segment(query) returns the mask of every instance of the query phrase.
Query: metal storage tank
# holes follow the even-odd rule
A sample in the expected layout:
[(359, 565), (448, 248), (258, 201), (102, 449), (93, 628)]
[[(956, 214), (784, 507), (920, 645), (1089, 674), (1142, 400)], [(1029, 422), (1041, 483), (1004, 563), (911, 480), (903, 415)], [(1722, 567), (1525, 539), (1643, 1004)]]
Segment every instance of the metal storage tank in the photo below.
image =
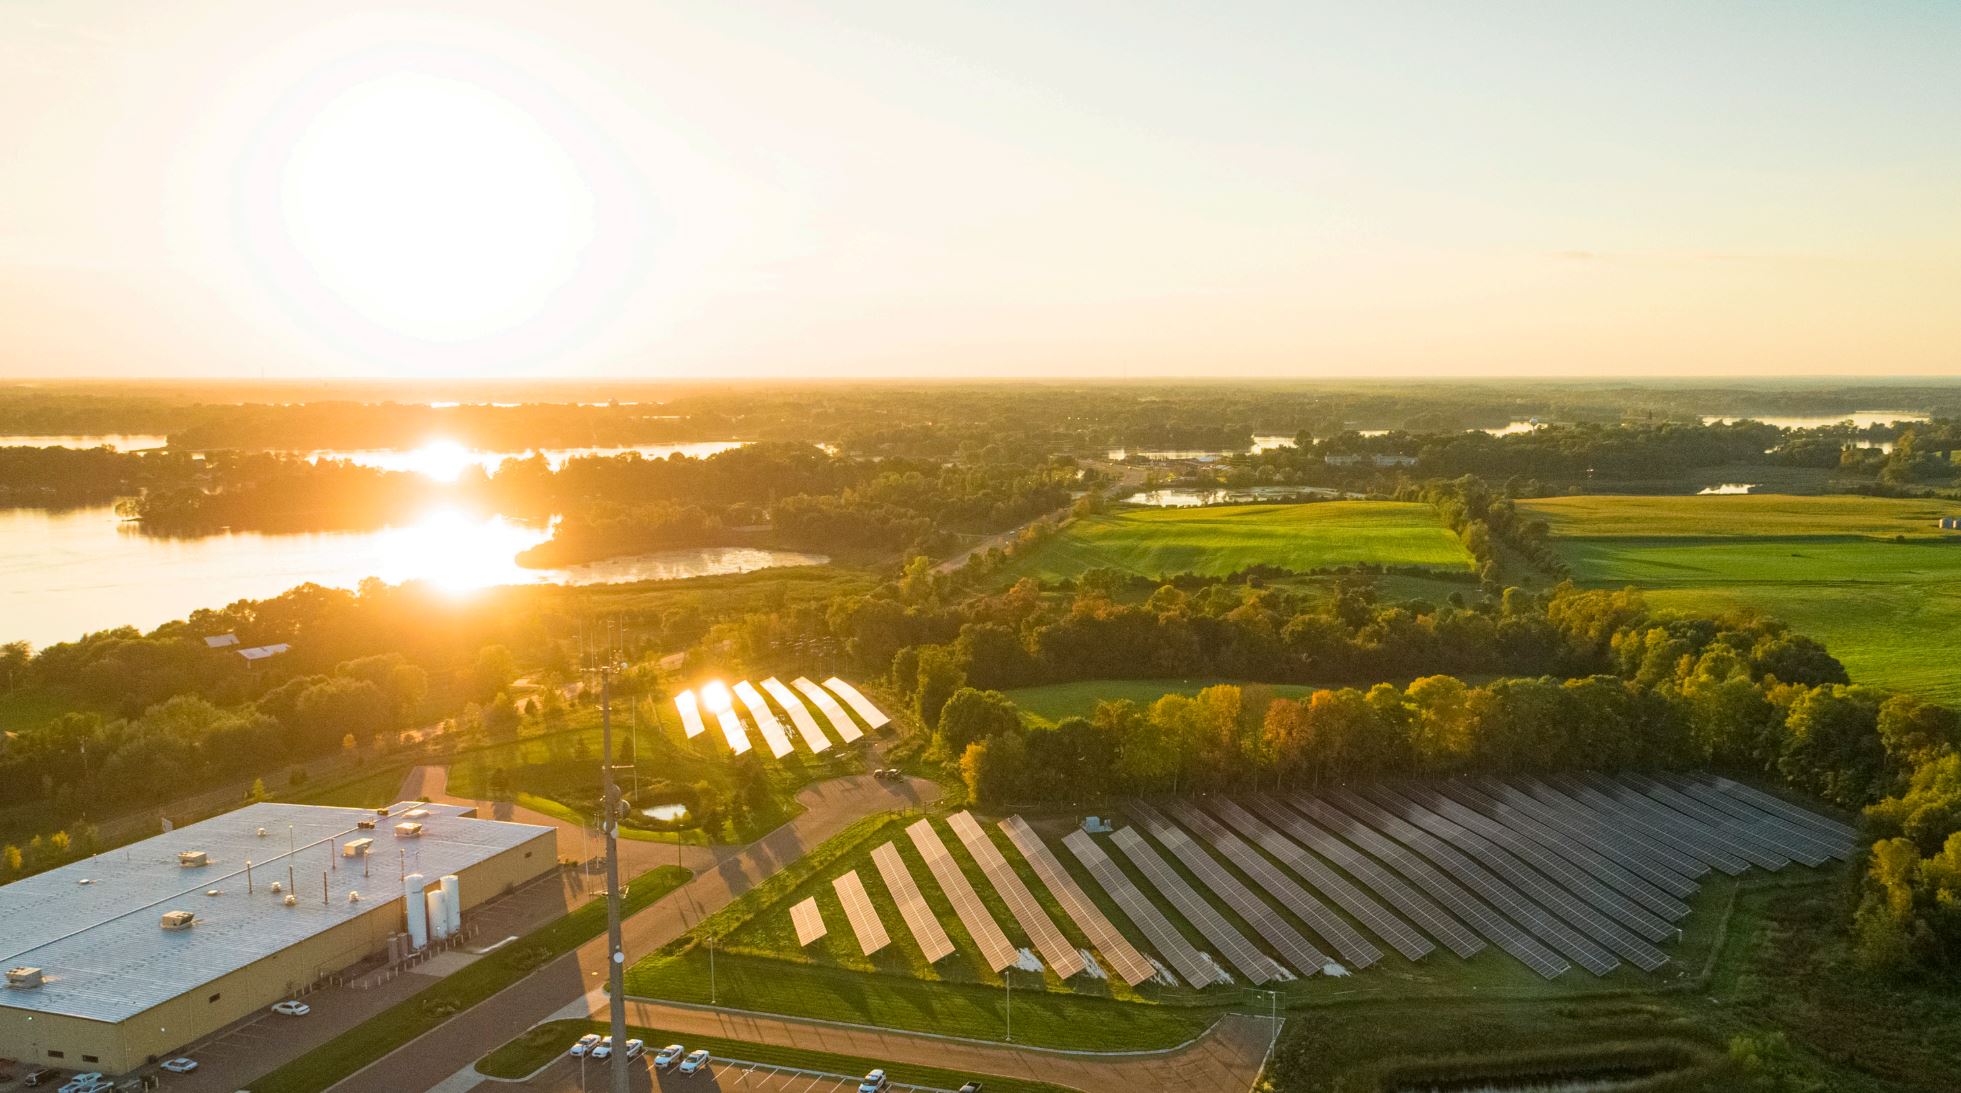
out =
[(428, 922), (425, 901), (423, 896), (424, 878), (421, 873), (411, 873), (404, 877), (404, 897), (406, 908), (408, 933), (411, 947), (419, 950), (427, 945), (429, 938)]
[(433, 941), (440, 941), (447, 939), (450, 935), (446, 893), (441, 887), (433, 887), (426, 894), (428, 928)]
[(440, 880), (441, 889), (445, 897), (445, 906), (447, 914), (447, 933), (451, 935), (459, 934), (461, 930), (460, 878), (455, 874), (444, 875)]

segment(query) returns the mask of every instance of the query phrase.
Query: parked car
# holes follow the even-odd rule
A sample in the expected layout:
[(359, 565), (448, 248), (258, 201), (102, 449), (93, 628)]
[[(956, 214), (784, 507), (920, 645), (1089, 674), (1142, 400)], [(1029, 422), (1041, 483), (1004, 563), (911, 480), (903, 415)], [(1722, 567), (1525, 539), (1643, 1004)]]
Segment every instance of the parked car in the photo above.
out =
[(883, 1067), (871, 1071), (865, 1076), (858, 1088), (858, 1093), (883, 1093), (887, 1088), (889, 1083)]
[(677, 1044), (671, 1044), (660, 1050), (654, 1058), (654, 1064), (657, 1069), (666, 1069), (676, 1063), (685, 1053), (684, 1046)]
[(628, 1059), (633, 1059), (643, 1055), (645, 1048), (644, 1040), (635, 1038), (626, 1040), (624, 1048), (624, 1056)]
[(29, 1087), (37, 1087), (47, 1082), (56, 1076), (53, 1070), (43, 1067), (33, 1067), (22, 1074), (22, 1084)]
[(99, 1074), (94, 1074), (92, 1078), (82, 1076), (72, 1079), (60, 1088), (58, 1093), (104, 1093), (113, 1089), (113, 1082)]
[(686, 1075), (693, 1074), (706, 1068), (710, 1058), (710, 1053), (704, 1049), (699, 1049), (688, 1054), (679, 1066), (679, 1073)]
[(310, 1013), (310, 1006), (296, 1000), (285, 1000), (271, 1007), (272, 1013), (292, 1017), (301, 1017)]
[(187, 1074), (196, 1070), (199, 1064), (193, 1059), (186, 1057), (180, 1057), (161, 1063), (161, 1069), (168, 1072), (178, 1074)]
[(599, 1035), (590, 1033), (582, 1036), (571, 1047), (569, 1053), (572, 1057), (583, 1057), (601, 1041)]
[(602, 1038), (599, 1043), (591, 1048), (589, 1054), (594, 1060), (603, 1060), (611, 1057), (613, 1049), (613, 1043), (611, 1035)]

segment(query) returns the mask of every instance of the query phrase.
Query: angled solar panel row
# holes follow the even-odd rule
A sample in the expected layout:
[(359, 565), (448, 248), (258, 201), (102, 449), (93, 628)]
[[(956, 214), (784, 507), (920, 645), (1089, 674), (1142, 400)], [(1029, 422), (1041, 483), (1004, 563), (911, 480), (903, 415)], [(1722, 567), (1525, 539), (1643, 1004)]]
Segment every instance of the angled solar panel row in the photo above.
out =
[(1685, 779), (1663, 776), (1654, 781), (1703, 811), (1697, 814), (1714, 822), (1740, 825), (1759, 841), (1805, 865), (1815, 867), (1842, 854), (1849, 854), (1849, 849), (1830, 845), (1807, 832), (1772, 815), (1760, 811), (1714, 788)]
[(1208, 890), (1228, 906), (1278, 953), (1286, 963), (1305, 976), (1317, 974), (1331, 961), (1266, 903), (1229, 873), (1209, 854), (1185, 833), (1148, 806), (1136, 804), (1130, 810), (1151, 834), (1189, 869)]
[(872, 906), (862, 882), (856, 871), (851, 870), (834, 879), (833, 886), (865, 956), (869, 956), (889, 945), (890, 938), (881, 920)]
[(1230, 976), (1203, 955), (1130, 880), (1122, 870), (1087, 833), (1077, 829), (1062, 839), (1065, 845), (1177, 975), (1194, 988), (1230, 980)]
[(823, 733), (817, 722), (800, 699), (776, 678), (772, 677), (763, 681), (761, 686), (791, 718), (792, 723), (813, 753), (820, 753), (831, 747), (831, 742)]
[(1285, 971), (1250, 942), (1206, 901), (1130, 826), (1113, 833), (1112, 841), (1150, 882), (1207, 940), (1220, 955), (1256, 985), (1289, 977)]
[(1685, 878), (1699, 878), (1709, 873), (1713, 863), (1694, 853), (1666, 833), (1642, 824), (1638, 819), (1621, 814), (1608, 802), (1604, 808), (1532, 778), (1518, 778), (1510, 786), (1530, 800), (1575, 821), (1587, 824), (1607, 838), (1619, 842), (1642, 860), (1667, 869)]
[(675, 695), (674, 702), (682, 722), (686, 737), (693, 738), (702, 735), (707, 729), (702, 717), (697, 697), (692, 690), (683, 690)]
[(815, 897), (809, 897), (794, 905), (790, 912), (800, 947), (807, 946), (826, 935), (827, 929)]
[(1828, 840), (1847, 842), (1856, 839), (1857, 833), (1854, 828), (1834, 819), (1799, 807), (1758, 789), (1722, 777), (1704, 776), (1708, 783), (1761, 809), (1808, 828)]
[(1019, 954), (981, 902), (964, 873), (953, 858), (929, 819), (922, 818), (908, 827), (906, 831), (967, 932), (972, 936), (990, 970), (997, 972), (1017, 962)]
[(876, 730), (890, 723), (891, 719), (880, 710), (855, 687), (834, 676), (823, 681), (823, 686), (842, 699), (866, 724), (871, 730)]
[(954, 945), (924, 897), (895, 845), (887, 841), (872, 852), (872, 858), (882, 880), (892, 895), (901, 915), (928, 963), (935, 963), (956, 951)]
[(1707, 871), (1707, 866), (1684, 859), (1681, 873), (1628, 833), (1607, 827), (1591, 814), (1558, 808), (1496, 779), (1485, 778), (1446, 786), (1446, 790), (1511, 824), (1516, 820), (1542, 825), (1552, 840), (1585, 848), (1676, 902), (1667, 917), (1678, 918), (1687, 913), (1687, 904), (1680, 901), (1696, 891), (1699, 885), (1692, 879)]
[(1127, 985), (1134, 986), (1156, 975), (1156, 969), (1107, 918), (1038, 836), (1019, 816), (1010, 816), (998, 825), (1061, 906), (1113, 970)]
[[(1443, 784), (1442, 791), (1455, 801), (1499, 823), (1574, 863), (1594, 878), (1666, 922), (1678, 921), (1690, 912), (1688, 903), (1648, 880), (1635, 870), (1624, 866), (1620, 852), (1596, 840), (1575, 825), (1543, 821), (1535, 815), (1467, 785), (1456, 782)], [(1693, 884), (1680, 882), (1690, 893), (1695, 889)]]
[(1543, 784), (1546, 788), (1566, 796), (1579, 807), (1593, 811), (1609, 824), (1624, 827), (1639, 833), (1644, 840), (1662, 845), (1693, 858), (1732, 876), (1740, 875), (1750, 868), (1749, 862), (1729, 853), (1711, 847), (1699, 833), (1641, 809), (1625, 805), (1619, 800), (1583, 783), (1553, 774)]
[(798, 691), (823, 713), (843, 742), (850, 743), (860, 738), (862, 733), (850, 716), (828, 693), (807, 678), (799, 677), (791, 683)]
[(1763, 868), (1777, 870), (1789, 865), (1793, 858), (1754, 831), (1661, 784), (1630, 774), (1617, 780), (1601, 775), (1588, 775), (1604, 790), (1623, 796), (1630, 795), (1651, 807), (1657, 806), (1707, 831), (1721, 845)]
[(1720, 858), (1711, 862), (1719, 869), (1733, 869), (1739, 874), (1754, 864), (1770, 869), (1775, 859), (1769, 859), (1753, 848), (1738, 846), (1718, 833), (1628, 788), (1590, 774), (1554, 776), (1553, 782), (1560, 788), (1577, 792), (1590, 802), (1603, 801), (1627, 815), (1660, 829), (1672, 832), (1684, 848), (1701, 856)]
[(1007, 860), (969, 812), (962, 811), (948, 817), (948, 824), (980, 867), (1043, 959), (1064, 980), (1086, 969), (1084, 958), (1063, 935)]
[(753, 685), (745, 680), (734, 685), (733, 692), (747, 710), (761, 733), (773, 757), (782, 758), (792, 751), (792, 745), (782, 724), (768, 707), (761, 694)]

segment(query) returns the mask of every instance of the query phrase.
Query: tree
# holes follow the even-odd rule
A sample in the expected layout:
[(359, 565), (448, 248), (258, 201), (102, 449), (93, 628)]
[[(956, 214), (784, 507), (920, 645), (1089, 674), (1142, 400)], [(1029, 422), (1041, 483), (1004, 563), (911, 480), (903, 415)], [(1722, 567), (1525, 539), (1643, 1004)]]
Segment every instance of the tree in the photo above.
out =
[(248, 793), (248, 800), (255, 802), (266, 801), (269, 797), (269, 792), (263, 778), (254, 778)]
[(970, 744), (1001, 734), (1012, 734), (1020, 730), (1020, 716), (1012, 702), (999, 692), (963, 687), (952, 695), (943, 706), (934, 738), (936, 746), (942, 754), (950, 757), (963, 755)]
[(508, 691), (500, 691), (482, 714), (483, 727), (488, 735), (498, 738), (508, 738), (516, 735), (522, 720)]
[(0, 861), (4, 861), (5, 868), (11, 874), (17, 874), (23, 871), (23, 857), (21, 849), (17, 845), (8, 844), (0, 854)]
[(962, 777), (973, 800), (983, 804), (996, 804), (1009, 802), (1021, 783), (1027, 758), (1026, 747), (1020, 736), (1011, 734), (990, 737), (968, 745), (959, 761)]
[(477, 656), (471, 672), (472, 691), (479, 701), (487, 700), (506, 688), (516, 677), (515, 660), (508, 648), (499, 643), (482, 647)]
[(944, 646), (927, 646), (919, 648), (915, 689), (915, 711), (922, 726), (930, 733), (938, 729), (941, 710), (954, 693), (965, 683), (965, 678), (951, 650)]

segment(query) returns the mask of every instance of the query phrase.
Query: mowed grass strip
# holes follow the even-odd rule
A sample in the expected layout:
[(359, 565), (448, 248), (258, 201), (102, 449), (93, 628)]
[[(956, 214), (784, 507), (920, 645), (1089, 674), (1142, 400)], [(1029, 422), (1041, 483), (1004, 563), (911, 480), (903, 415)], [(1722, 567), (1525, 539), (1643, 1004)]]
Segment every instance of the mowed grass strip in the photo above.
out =
[(1185, 509), (1132, 509), (1078, 519), (1009, 570), (1014, 575), (1058, 580), (1102, 567), (1153, 577), (1182, 573), (1222, 576), (1262, 563), (1296, 571), (1365, 563), (1469, 571), (1472, 560), (1456, 537), (1440, 524), (1434, 508), (1421, 503), (1346, 501), (1291, 505), (1243, 505)]

